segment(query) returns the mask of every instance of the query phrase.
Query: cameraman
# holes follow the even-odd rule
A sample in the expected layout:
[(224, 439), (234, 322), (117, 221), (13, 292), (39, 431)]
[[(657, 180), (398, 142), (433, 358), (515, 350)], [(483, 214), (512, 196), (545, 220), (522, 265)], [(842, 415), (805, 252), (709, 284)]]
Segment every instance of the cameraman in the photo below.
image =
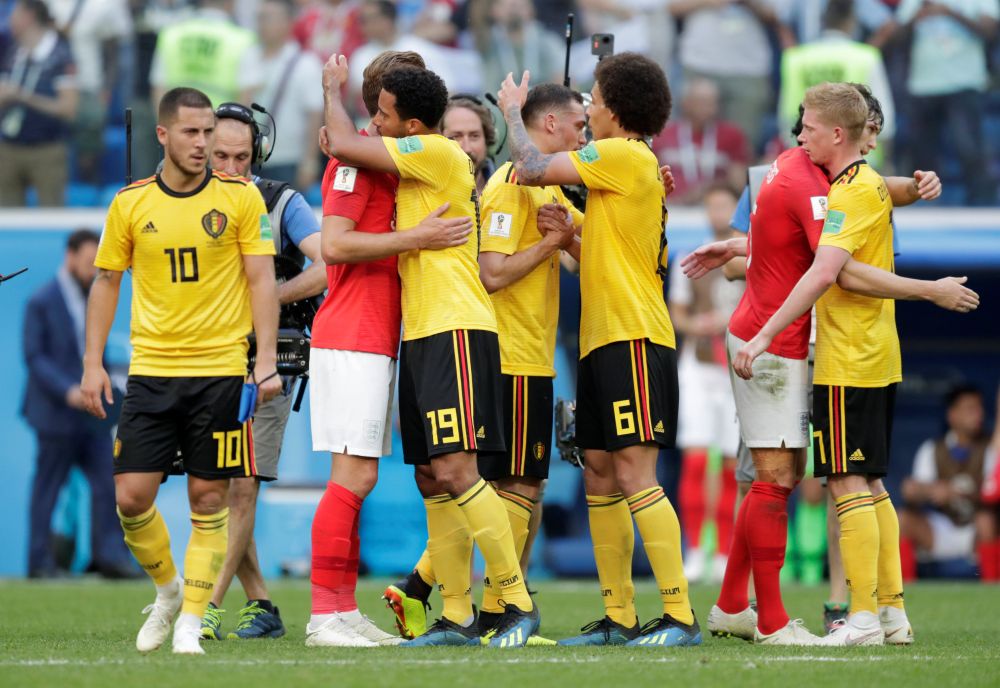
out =
[[(230, 489), (230, 507), (229, 548), (202, 625), (202, 639), (221, 639), (222, 602), (235, 574), (239, 579), (248, 598), (231, 638), (281, 637), (285, 632), (278, 610), (270, 600), (259, 565), (253, 535), (259, 480), (271, 481), (277, 479), (278, 459), (291, 406), (294, 380), (286, 378), (280, 395), (258, 407), (253, 424), (254, 456), (258, 472), (256, 477), (232, 479)], [(320, 254), (320, 226), (302, 195), (286, 184), (252, 175), (252, 179), (262, 193), (274, 230), (279, 301), (281, 308), (279, 329), (303, 332), (311, 324), (310, 301), (326, 288), (325, 266)], [(214, 169), (230, 176), (251, 177), (251, 167), (267, 157), (252, 111), (238, 103), (224, 103), (216, 109), (216, 137), (210, 160)], [(312, 263), (303, 270), (306, 257)]]

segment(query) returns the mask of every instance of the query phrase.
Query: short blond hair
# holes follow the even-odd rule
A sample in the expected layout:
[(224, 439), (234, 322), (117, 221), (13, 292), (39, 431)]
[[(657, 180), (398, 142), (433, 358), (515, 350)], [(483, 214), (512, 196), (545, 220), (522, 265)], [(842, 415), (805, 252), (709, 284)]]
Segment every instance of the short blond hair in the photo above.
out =
[(842, 128), (851, 142), (860, 141), (868, 118), (869, 110), (865, 97), (849, 83), (829, 83), (819, 84), (808, 89), (802, 101), (805, 109), (812, 110), (828, 125)]
[(381, 52), (365, 68), (363, 74), (362, 98), (370, 116), (374, 117), (378, 109), (378, 98), (382, 89), (382, 78), (388, 72), (399, 67), (408, 66), (424, 69), (425, 65), (423, 58), (417, 53), (412, 51), (390, 51)]

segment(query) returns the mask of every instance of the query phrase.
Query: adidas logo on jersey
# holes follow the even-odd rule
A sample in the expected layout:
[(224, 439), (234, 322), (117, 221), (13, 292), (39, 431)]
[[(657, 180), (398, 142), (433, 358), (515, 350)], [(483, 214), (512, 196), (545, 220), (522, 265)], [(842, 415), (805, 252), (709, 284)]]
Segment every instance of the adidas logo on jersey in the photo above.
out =
[(484, 426), (480, 426), (477, 431), (476, 435), (477, 439), (485, 439), (486, 435)]
[(154, 222), (150, 221), (142, 228), (141, 233), (156, 233), (159, 231), (155, 227)]
[(654, 427), (654, 432), (661, 433), (665, 432), (664, 424), (663, 423), (661, 419)]
[(847, 460), (857, 462), (865, 461), (865, 457), (860, 449), (856, 449), (849, 457)]

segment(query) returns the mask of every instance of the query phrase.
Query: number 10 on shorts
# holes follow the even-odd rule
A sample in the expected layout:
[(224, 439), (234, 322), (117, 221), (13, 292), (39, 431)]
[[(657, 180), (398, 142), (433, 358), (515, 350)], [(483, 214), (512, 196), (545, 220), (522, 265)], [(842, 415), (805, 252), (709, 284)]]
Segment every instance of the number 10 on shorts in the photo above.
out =
[(216, 441), (218, 450), (217, 457), (217, 469), (238, 467), (242, 465), (243, 456), (242, 445), (242, 429), (225, 432), (213, 432), (212, 435)]

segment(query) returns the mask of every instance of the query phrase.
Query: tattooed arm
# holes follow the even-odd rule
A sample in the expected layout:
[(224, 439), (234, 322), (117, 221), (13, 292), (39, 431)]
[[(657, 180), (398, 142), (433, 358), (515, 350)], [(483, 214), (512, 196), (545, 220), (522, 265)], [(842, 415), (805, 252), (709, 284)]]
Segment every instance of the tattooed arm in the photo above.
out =
[(519, 184), (536, 186), (559, 185), (575, 185), (584, 183), (571, 161), (568, 153), (542, 154), (531, 140), (522, 118), (521, 109), (527, 96), (529, 72), (525, 72), (519, 85), (514, 83), (512, 75), (508, 74), (499, 91), (499, 103), (508, 126), (511, 158), (517, 172)]

